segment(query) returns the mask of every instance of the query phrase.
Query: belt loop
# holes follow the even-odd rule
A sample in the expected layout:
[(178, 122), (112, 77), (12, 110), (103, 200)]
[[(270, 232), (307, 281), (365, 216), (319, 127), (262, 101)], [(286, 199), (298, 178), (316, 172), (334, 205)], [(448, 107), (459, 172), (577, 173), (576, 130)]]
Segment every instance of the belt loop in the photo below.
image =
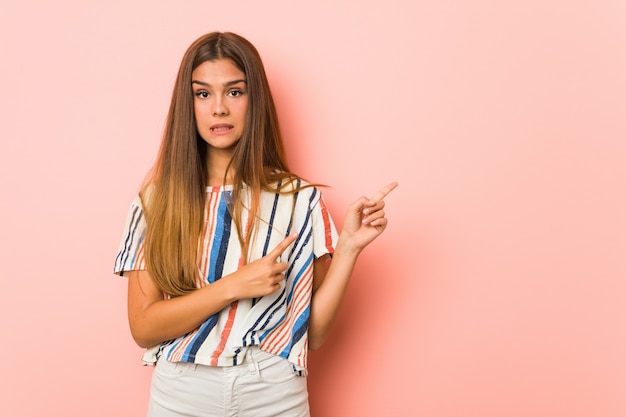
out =
[(249, 370), (252, 375), (257, 375), (260, 373), (259, 366), (257, 362), (252, 353), (253, 348), (255, 347), (249, 347), (246, 352), (246, 361), (248, 362), (248, 366)]

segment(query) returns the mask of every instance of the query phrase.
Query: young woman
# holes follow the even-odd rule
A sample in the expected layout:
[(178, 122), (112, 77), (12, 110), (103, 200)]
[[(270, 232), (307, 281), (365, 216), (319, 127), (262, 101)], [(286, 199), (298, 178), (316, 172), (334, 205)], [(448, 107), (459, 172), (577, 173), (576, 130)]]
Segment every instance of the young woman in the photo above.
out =
[(397, 184), (392, 183), (370, 198), (360, 197), (349, 207), (342, 232), (338, 235), (318, 189), (291, 172), (287, 165), (275, 107), (260, 56), (252, 44), (234, 33), (210, 33), (196, 40), (185, 53), (177, 77), (158, 160), (138, 197), (132, 202), (114, 271), (128, 277), (128, 313), (131, 332), (138, 346), (147, 348), (143, 361), (156, 365), (151, 386), (149, 416), (309, 416), (306, 380), (307, 352), (320, 346), (332, 326), (359, 253), (387, 227), (383, 199)]

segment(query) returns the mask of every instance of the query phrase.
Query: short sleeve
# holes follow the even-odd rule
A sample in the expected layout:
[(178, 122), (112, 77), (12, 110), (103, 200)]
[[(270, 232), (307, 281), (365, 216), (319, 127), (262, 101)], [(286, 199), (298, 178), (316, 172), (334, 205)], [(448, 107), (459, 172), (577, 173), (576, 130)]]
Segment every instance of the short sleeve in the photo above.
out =
[(115, 260), (114, 273), (122, 276), (125, 271), (138, 270), (146, 270), (145, 264), (143, 246), (146, 230), (146, 224), (140, 197), (138, 195), (131, 204), (127, 217), (118, 253)]
[(317, 196), (314, 200), (311, 210), (313, 241), (313, 253), (316, 259), (328, 254), (332, 255), (336, 246), (338, 238), (338, 234), (335, 226), (327, 207), (323, 197), (318, 189), (314, 189)]

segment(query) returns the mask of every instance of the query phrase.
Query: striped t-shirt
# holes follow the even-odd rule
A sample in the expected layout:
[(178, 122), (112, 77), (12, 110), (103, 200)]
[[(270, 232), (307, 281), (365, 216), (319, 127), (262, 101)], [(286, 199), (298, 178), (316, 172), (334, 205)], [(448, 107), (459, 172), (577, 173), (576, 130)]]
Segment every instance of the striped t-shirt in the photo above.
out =
[[(298, 233), (298, 238), (280, 257), (289, 264), (280, 290), (270, 295), (252, 299), (240, 299), (207, 319), (200, 327), (176, 339), (164, 342), (147, 350), (143, 358), (145, 363), (153, 363), (162, 355), (171, 362), (188, 362), (214, 366), (230, 366), (240, 364), (248, 346), (256, 345), (262, 350), (288, 359), (294, 366), (294, 371), (302, 375), (306, 375), (309, 318), (312, 289), (314, 260), (326, 254), (332, 254), (337, 240), (337, 232), (319, 190), (314, 187), (304, 187), (292, 195), (262, 191), (255, 237), (249, 248), (248, 263), (258, 259), (270, 252), (280, 241), (293, 232)], [(199, 241), (201, 252), (199, 270), (206, 286), (237, 270), (241, 262), (242, 253), (234, 223), (227, 208), (232, 186), (219, 187), (207, 187), (204, 228)], [(146, 226), (140, 198), (136, 196), (129, 211), (123, 236), (115, 263), (114, 272), (121, 275), (125, 271), (146, 269), (143, 248)], [(246, 224), (245, 209), (241, 223)]]

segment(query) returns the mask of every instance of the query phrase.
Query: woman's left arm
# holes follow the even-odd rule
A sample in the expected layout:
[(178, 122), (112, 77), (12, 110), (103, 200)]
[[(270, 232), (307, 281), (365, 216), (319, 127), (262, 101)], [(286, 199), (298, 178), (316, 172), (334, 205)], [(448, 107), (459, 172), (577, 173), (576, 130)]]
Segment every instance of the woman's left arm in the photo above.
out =
[(384, 197), (398, 185), (394, 182), (388, 185), (370, 198), (362, 197), (355, 201), (349, 208), (331, 262), (328, 262), (328, 255), (316, 260), (314, 266), (314, 292), (311, 303), (311, 309), (308, 334), (309, 340), (309, 349), (314, 350), (320, 347), (332, 327), (344, 297), (350, 277), (354, 269), (358, 257), (362, 250), (385, 230), (388, 221), (384, 212)]

